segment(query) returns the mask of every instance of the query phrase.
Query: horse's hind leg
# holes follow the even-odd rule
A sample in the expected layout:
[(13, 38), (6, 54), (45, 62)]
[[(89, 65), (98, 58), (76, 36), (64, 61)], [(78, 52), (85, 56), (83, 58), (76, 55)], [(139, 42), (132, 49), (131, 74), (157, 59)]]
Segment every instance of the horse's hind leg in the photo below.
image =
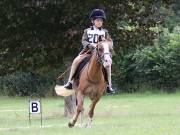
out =
[(87, 126), (89, 128), (93, 127), (92, 126), (92, 119), (94, 115), (94, 111), (96, 104), (99, 100), (100, 99), (94, 99), (91, 104), (90, 107), (89, 114), (88, 114), (89, 116)]
[(83, 105), (84, 95), (82, 95), (79, 91), (77, 94), (77, 109), (76, 113), (73, 118), (68, 124), (69, 127), (73, 127), (75, 124), (81, 111), (83, 110)]

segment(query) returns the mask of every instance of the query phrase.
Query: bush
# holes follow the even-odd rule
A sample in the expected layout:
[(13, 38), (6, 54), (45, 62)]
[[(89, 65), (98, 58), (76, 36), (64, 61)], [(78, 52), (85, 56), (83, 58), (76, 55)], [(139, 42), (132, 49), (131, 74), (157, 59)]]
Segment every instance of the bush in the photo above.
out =
[(40, 89), (40, 84), (39, 77), (31, 72), (26, 73), (24, 72), (19, 72), (12, 74), (5, 77), (4, 78), (4, 91), (6, 95), (13, 96), (17, 95), (18, 96), (27, 96), (32, 94), (33, 93), (37, 93), (41, 95), (43, 95), (43, 91), (40, 90), (39, 87)]
[[(0, 77), (0, 94), (4, 95), (13, 96), (30, 96), (31, 94), (36, 93), (40, 95), (41, 96), (54, 96), (55, 94), (54, 88), (57, 74), (61, 74), (59, 72), (60, 69), (56, 69), (58, 70), (54, 70), (50, 71), (52, 72), (39, 74), (31, 72), (17, 72), (13, 74), (7, 75), (3, 77)], [(62, 83), (63, 80), (59, 80), (59, 83), (63, 84)]]
[(5, 94), (3, 90), (4, 88), (4, 78), (2, 77), (0, 77), (0, 95), (4, 95)]
[[(125, 86), (126, 86), (126, 90), (127, 92), (127, 87), (133, 91), (137, 91), (144, 84), (153, 86), (153, 87), (171, 90), (179, 86), (180, 82), (180, 50), (180, 35), (175, 33), (169, 33), (166, 28), (164, 32), (158, 39), (157, 38), (154, 42), (154, 46), (149, 46), (142, 49), (138, 49), (134, 52), (129, 53), (129, 54), (124, 56), (121, 62), (117, 63), (117, 65), (115, 65), (115, 69), (116, 68), (122, 72), (119, 72), (119, 76), (121, 76), (121, 79), (116, 77), (117, 81), (116, 83), (119, 83), (120, 87)], [(118, 74), (115, 75), (118, 77)]]

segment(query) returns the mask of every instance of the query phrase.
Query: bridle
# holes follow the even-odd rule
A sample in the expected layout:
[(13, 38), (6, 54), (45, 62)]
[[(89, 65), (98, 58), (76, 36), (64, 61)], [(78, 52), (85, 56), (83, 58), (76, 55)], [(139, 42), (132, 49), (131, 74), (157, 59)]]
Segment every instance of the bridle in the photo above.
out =
[(109, 53), (104, 53), (101, 55), (100, 55), (98, 46), (100, 45), (98, 43), (96, 47), (95, 50), (96, 48), (96, 53), (98, 58), (98, 62), (101, 64), (102, 64), (106, 61), (103, 59), (105, 55), (109, 55), (112, 59), (112, 55), (109, 51)]

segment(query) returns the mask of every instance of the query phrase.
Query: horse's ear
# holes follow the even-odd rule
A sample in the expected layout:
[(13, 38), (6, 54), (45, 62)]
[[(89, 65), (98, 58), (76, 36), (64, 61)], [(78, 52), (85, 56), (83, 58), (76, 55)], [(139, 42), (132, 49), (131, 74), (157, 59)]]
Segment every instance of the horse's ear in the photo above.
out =
[(109, 37), (105, 39), (108, 41), (113, 42), (111, 38)]

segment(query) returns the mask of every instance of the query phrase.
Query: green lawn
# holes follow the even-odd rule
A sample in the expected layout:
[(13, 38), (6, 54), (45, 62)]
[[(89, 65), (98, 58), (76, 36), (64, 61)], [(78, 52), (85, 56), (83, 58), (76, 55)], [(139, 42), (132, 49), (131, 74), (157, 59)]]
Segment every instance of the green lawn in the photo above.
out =
[[(89, 129), (85, 128), (81, 128), (77, 126), (71, 129), (68, 128), (67, 125), (69, 118), (63, 117), (63, 107), (64, 103), (63, 98), (59, 97), (49, 98), (42, 98), (43, 114), (43, 126), (45, 127), (40, 127), (40, 115), (33, 115), (32, 117), (33, 121), (31, 126), (29, 126), (28, 119), (28, 98), (21, 98), (17, 97), (13, 98), (7, 97), (0, 97), (0, 135), (57, 135), (121, 135), (180, 135), (180, 92), (175, 94), (124, 94), (112, 96), (103, 96), (99, 103), (97, 105), (95, 111), (95, 115), (93, 123), (93, 128)], [(87, 112), (89, 101), (87, 98), (85, 101), (85, 114), (87, 114)], [(87, 121), (87, 115), (85, 115), (85, 122)]]

